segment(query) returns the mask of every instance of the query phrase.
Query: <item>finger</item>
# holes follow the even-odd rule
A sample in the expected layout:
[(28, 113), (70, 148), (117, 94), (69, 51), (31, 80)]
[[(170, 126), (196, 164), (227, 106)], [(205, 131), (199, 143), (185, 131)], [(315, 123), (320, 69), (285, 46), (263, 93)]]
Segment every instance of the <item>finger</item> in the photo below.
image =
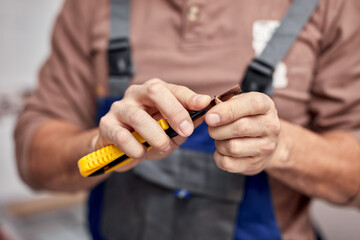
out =
[(208, 105), (211, 101), (212, 100), (210, 96), (206, 95), (198, 94), (194, 92), (188, 88), (184, 86), (181, 86), (172, 84), (168, 84), (167, 86), (172, 93), (181, 103), (186, 109), (193, 110), (200, 110), (208, 106)]
[(134, 136), (133, 136), (129, 130), (121, 126), (114, 116), (106, 115), (105, 117), (101, 118), (99, 126), (100, 131), (101, 135), (105, 137), (109, 142), (114, 144), (120, 149), (128, 156), (135, 159), (140, 158), (144, 155), (146, 151), (144, 145), (138, 142)]
[(154, 105), (159, 111), (167, 120), (172, 128), (180, 135), (185, 137), (191, 135), (194, 129), (193, 124), (188, 112), (175, 96), (171, 92), (164, 84), (155, 82), (149, 85), (145, 90), (147, 94), (147, 97), (151, 100)]
[(115, 171), (120, 172), (124, 172), (129, 170), (133, 168), (137, 165), (143, 160), (140, 159), (132, 159), (134, 160), (130, 161), (123, 165), (115, 169)]
[(253, 116), (241, 118), (234, 122), (224, 125), (217, 126), (213, 127), (209, 127), (209, 135), (214, 139), (219, 140), (223, 140), (232, 138), (247, 137), (262, 137), (267, 135), (272, 130), (267, 127), (266, 119), (267, 120), (266, 116), (262, 115)]
[(235, 96), (229, 100), (218, 104), (211, 109), (209, 111), (206, 115), (206, 121), (209, 126), (217, 126), (230, 123), (240, 118), (248, 116), (260, 115), (265, 114), (272, 108), (273, 104), (272, 100), (266, 95), (262, 93), (253, 92), (249, 93), (245, 93), (240, 95)]
[(156, 149), (151, 149), (151, 150), (147, 152), (145, 156), (146, 160), (157, 160), (162, 159), (168, 156), (182, 144), (185, 142), (186, 138), (179, 136), (175, 136), (177, 137), (172, 138), (170, 144), (170, 148), (168, 152), (161, 152), (154, 150)]
[(254, 175), (262, 171), (265, 167), (265, 161), (263, 161), (259, 158), (254, 157), (236, 158), (228, 156), (223, 155), (217, 151), (215, 151), (214, 155), (214, 159), (217, 166), (221, 169), (228, 172), (235, 173), (239, 173), (247, 175)]
[(187, 139), (187, 138), (179, 136), (177, 136), (171, 139), (173, 144), (177, 147), (178, 147), (184, 143)]
[(233, 157), (239, 158), (246, 157), (256, 157), (260, 156), (265, 157), (269, 155), (274, 151), (276, 147), (275, 143), (265, 138), (235, 138), (230, 140), (220, 141), (215, 141), (216, 150), (223, 155)]
[(163, 152), (167, 152), (171, 149), (170, 143), (170, 139), (162, 128), (155, 119), (150, 116), (147, 112), (137, 107), (130, 106), (125, 104), (120, 104), (116, 109), (116, 113), (113, 109), (114, 114), (116, 114), (119, 121), (131, 127), (144, 139), (154, 148), (158, 149), (158, 150)]
[[(164, 82), (152, 80), (147, 83), (141, 94), (146, 101), (150, 101), (168, 121), (171, 127), (180, 135), (184, 137), (190, 136), (194, 129), (192, 121), (187, 110), (185, 109), (195, 110), (200, 109), (210, 102), (207, 100), (211, 97), (196, 94), (192, 91), (184, 87), (168, 84), (164, 84)], [(145, 101), (144, 104), (148, 104)]]
[(169, 90), (181, 104), (185, 108), (189, 110), (200, 110), (204, 108), (209, 104), (211, 100), (211, 96), (196, 93), (184, 86), (172, 84), (167, 83), (159, 79), (151, 79), (144, 84), (142, 88), (141, 85), (131, 85), (127, 91), (129, 95), (136, 95), (135, 97), (138, 99), (144, 99), (149, 100), (155, 102), (161, 102), (165, 101), (163, 94), (167, 94), (164, 90)]

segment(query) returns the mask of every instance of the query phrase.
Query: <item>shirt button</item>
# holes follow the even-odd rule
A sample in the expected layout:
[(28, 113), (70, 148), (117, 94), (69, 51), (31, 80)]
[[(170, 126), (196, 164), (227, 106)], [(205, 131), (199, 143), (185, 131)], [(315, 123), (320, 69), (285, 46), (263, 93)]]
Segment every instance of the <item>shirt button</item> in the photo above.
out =
[(191, 5), (193, 6), (190, 6), (187, 13), (187, 17), (188, 21), (193, 22), (197, 21), (199, 16), (200, 10), (199, 6), (195, 5)]

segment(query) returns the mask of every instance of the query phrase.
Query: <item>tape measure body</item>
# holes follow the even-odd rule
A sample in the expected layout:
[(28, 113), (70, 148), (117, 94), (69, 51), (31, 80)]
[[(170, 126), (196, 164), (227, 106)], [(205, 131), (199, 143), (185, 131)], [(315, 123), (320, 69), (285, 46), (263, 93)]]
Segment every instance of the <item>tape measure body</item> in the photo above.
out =
[[(87, 177), (94, 176), (110, 172), (119, 167), (133, 160), (133, 159), (129, 157), (122, 151), (114, 145), (109, 145), (104, 147), (81, 158), (78, 162), (78, 166), (80, 173), (83, 177)], [(148, 151), (151, 147), (136, 131), (131, 133), (138, 141), (146, 146)], [(170, 129), (168, 122), (164, 119), (157, 121), (162, 128), (165, 131)]]

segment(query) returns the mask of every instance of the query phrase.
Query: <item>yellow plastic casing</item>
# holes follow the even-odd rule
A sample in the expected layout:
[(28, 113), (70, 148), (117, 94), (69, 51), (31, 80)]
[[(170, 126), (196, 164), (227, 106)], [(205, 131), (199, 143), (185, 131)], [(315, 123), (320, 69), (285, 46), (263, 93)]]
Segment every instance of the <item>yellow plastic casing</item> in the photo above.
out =
[[(128, 163), (134, 159), (129, 158), (112, 167), (106, 169), (107, 165), (113, 161), (124, 155), (124, 153), (119, 148), (114, 145), (108, 145), (81, 158), (78, 162), (78, 166), (80, 173), (83, 177), (88, 177), (88, 176), (102, 168), (104, 168), (104, 172), (106, 173), (110, 172), (119, 167)], [(164, 131), (165, 130), (169, 129), (168, 122), (164, 119), (157, 121)], [(131, 134), (141, 143), (145, 143), (146, 141), (136, 131)], [(150, 151), (151, 146), (146, 149)]]

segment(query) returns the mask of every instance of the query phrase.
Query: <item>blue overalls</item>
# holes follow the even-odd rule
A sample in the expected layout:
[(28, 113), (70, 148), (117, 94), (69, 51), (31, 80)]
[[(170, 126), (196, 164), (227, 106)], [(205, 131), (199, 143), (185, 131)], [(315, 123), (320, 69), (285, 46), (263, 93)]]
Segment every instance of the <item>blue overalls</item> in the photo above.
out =
[[(239, 205), (235, 225), (235, 230), (233, 234), (233, 239), (238, 240), (243, 239), (247, 240), (256, 239), (281, 239), (281, 234), (275, 216), (272, 203), (272, 199), (267, 177), (265, 171), (255, 176), (246, 176), (245, 189), (243, 199)], [(103, 204), (104, 182), (93, 189), (90, 195), (88, 203), (89, 211), (89, 223), (91, 234), (94, 239), (104, 239), (100, 230)], [(180, 148), (200, 151), (212, 154), (215, 150), (214, 140), (208, 136), (207, 124), (201, 124)], [(111, 104), (115, 99), (108, 98), (99, 100), (99, 117), (108, 111)], [(191, 192), (185, 191), (181, 189), (177, 189), (173, 193), (179, 197), (191, 198)]]
[[(271, 95), (272, 91), (272, 75), (277, 64), (281, 61), (318, 4), (318, 0), (308, 1), (294, 0), (288, 12), (285, 16), (280, 26), (260, 56), (253, 60), (249, 66), (242, 83), (242, 89), (246, 91), (258, 91)], [(229, 236), (236, 240), (243, 239), (247, 240), (256, 239), (281, 239), (281, 234), (275, 218), (272, 202), (271, 193), (266, 172), (253, 176), (247, 176), (243, 188), (241, 200), (237, 207), (237, 214), (233, 224), (235, 227)], [(111, 40), (120, 40), (129, 39), (129, 9), (129, 1), (112, 0), (111, 27)], [(89, 222), (92, 235), (94, 239), (104, 239), (101, 230), (101, 220), (103, 216), (104, 197), (106, 181), (94, 188), (89, 197)], [(184, 150), (191, 150), (199, 152), (212, 154), (215, 150), (214, 141), (208, 136), (207, 125), (201, 124), (180, 148)], [(122, 59), (124, 64), (116, 64), (124, 55), (123, 48), (110, 63), (111, 70), (117, 70), (116, 68), (124, 68), (121, 66), (131, 65), (128, 42), (126, 49), (127, 58)], [(99, 116), (104, 114), (109, 110), (111, 103), (116, 99), (99, 99)], [(180, 188), (181, 189), (174, 189), (175, 196), (179, 198), (191, 198), (195, 199), (192, 193)], [(231, 186), (233, 181), (223, 181)], [(191, 239), (194, 237), (189, 234), (187, 239)], [(123, 184), (122, 187), (125, 188), (128, 186)], [(202, 238), (201, 234), (197, 239)], [(109, 48), (111, 53), (113, 48)], [(200, 173), (202, 168), (198, 168)], [(146, 191), (146, 187), (141, 189)], [(147, 196), (151, 199), (151, 194)], [(117, 239), (116, 235), (111, 235)], [(158, 239), (154, 235), (153, 239)], [(117, 31), (121, 29), (125, 31)]]

